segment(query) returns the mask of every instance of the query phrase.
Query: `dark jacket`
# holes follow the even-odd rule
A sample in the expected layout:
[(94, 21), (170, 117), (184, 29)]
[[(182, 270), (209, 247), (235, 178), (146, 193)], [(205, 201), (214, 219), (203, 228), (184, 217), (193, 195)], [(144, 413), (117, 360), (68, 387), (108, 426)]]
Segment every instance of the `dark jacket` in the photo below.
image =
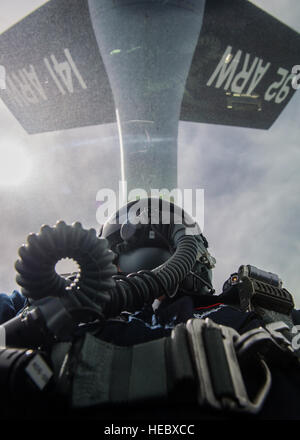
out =
[(0, 293), (0, 325), (16, 316), (24, 307), (27, 303), (27, 299), (20, 293), (18, 291), (14, 290), (12, 294), (8, 295), (4, 293)]

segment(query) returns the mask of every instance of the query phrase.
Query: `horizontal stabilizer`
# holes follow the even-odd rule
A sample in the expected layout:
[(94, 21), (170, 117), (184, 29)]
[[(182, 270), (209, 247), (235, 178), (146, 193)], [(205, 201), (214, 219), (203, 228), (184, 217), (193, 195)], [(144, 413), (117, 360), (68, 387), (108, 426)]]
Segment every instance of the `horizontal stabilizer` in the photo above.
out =
[[(51, 0), (4, 33), (0, 37), (0, 65), (5, 71), (5, 87), (0, 87), (0, 97), (25, 130), (31, 134), (116, 122), (114, 101), (109, 81), (97, 44), (91, 24), (87, 0)], [(268, 129), (286, 106), (295, 91), (292, 86), (292, 67), (299, 63), (300, 43), (299, 34), (246, 0), (208, 0), (206, 6), (203, 25), (187, 80), (181, 110), (180, 120), (186, 121)]]
[(181, 120), (208, 123), (229, 125), (263, 129), (268, 129), (278, 117), (296, 91), (292, 86), (292, 66), (299, 64), (300, 44), (300, 37), (298, 33), (246, 0), (208, 0), (206, 4), (204, 20), (200, 36), (186, 84), (186, 88), (181, 110)]

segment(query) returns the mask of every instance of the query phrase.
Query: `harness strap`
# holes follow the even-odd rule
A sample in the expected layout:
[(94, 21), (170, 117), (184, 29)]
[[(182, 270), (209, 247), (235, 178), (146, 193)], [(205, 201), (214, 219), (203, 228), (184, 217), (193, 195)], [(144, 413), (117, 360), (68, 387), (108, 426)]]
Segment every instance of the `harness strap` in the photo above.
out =
[(72, 407), (83, 407), (101, 404), (135, 402), (167, 397), (167, 388), (165, 347), (166, 339), (164, 338), (130, 347), (122, 347), (107, 343), (87, 333), (80, 353), (78, 361), (74, 367), (72, 394)]
[[(72, 359), (70, 372), (72, 378), (71, 405), (75, 408), (106, 404), (143, 403), (155, 400), (170, 402), (195, 403), (201, 407), (250, 413), (256, 413), (261, 409), (271, 387), (271, 373), (268, 366), (269, 357), (275, 358), (281, 362), (281, 357), (286, 358), (287, 351), (292, 358), (298, 360), (293, 354), (291, 348), (277, 331), (259, 328), (240, 335), (232, 328), (216, 324), (208, 318), (204, 319), (191, 319), (185, 324), (179, 324), (173, 329), (171, 336), (128, 347), (121, 347), (103, 341), (87, 333), (80, 350), (76, 355), (76, 362)], [(241, 367), (249, 359), (257, 363), (262, 384), (254, 397), (249, 398)], [(69, 368), (68, 362), (64, 362), (65, 368)], [(262, 357), (258, 354), (263, 346)]]

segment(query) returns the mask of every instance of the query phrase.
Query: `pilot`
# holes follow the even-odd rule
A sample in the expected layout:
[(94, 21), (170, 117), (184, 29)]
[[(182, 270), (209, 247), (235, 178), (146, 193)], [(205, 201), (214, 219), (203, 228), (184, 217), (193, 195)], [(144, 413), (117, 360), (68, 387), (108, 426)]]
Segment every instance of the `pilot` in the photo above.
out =
[[(193, 226), (193, 233), (198, 243), (198, 256), (194, 267), (181, 284), (176, 287), (175, 292), (163, 294), (152, 303), (146, 304), (141, 310), (134, 312), (124, 310), (119, 316), (107, 320), (99, 336), (104, 341), (121, 347), (132, 346), (170, 336), (174, 328), (186, 323), (193, 318), (203, 320), (207, 318), (214, 323), (231, 328), (241, 335), (266, 327), (266, 323), (260, 314), (255, 311), (245, 311), (241, 310), (237, 278), (237, 273), (225, 282), (221, 294), (216, 295), (212, 285), (212, 270), (215, 265), (215, 260), (208, 251), (208, 242), (198, 227), (187, 214), (171, 203), (160, 201), (159, 214), (156, 218), (152, 214), (149, 199), (129, 203), (118, 211), (105, 223), (100, 232), (100, 236), (107, 239), (111, 249), (115, 254), (115, 262), (119, 271), (119, 278), (137, 273), (144, 270), (152, 270), (158, 266), (164, 266), (174, 253), (174, 244), (171, 239), (173, 226), (181, 215), (183, 225)], [(260, 418), (300, 419), (299, 405), (300, 371), (297, 359), (294, 365), (286, 368), (272, 363), (272, 386), (259, 413)], [(256, 394), (259, 375), (254, 364), (250, 368), (246, 368), (246, 375), (250, 392)], [(165, 225), (162, 219), (164, 210), (171, 210), (173, 217)]]
[[(128, 380), (134, 384), (134, 394), (140, 397), (142, 392), (145, 399), (160, 396), (163, 387), (167, 389), (171, 377), (185, 378), (187, 364), (193, 372), (196, 364), (205, 356), (215, 395), (231, 397), (231, 401), (240, 404), (240, 390), (247, 388), (249, 408), (259, 408), (258, 418), (300, 419), (299, 405), (300, 385), (299, 356), (291, 350), (290, 341), (275, 328), (267, 327), (274, 322), (265, 321), (263, 315), (255, 310), (247, 311), (241, 306), (237, 273), (224, 283), (223, 292), (216, 296), (212, 283), (212, 271), (215, 265), (215, 260), (208, 251), (208, 243), (197, 224), (188, 214), (174, 204), (161, 200), (143, 199), (129, 203), (116, 212), (101, 228), (100, 237), (106, 238), (115, 257), (118, 275), (113, 275), (116, 281), (133, 287), (129, 296), (133, 297), (137, 292), (131, 277), (140, 277), (146, 285), (152, 283), (142, 275), (144, 274), (157, 281), (158, 270), (171, 280), (174, 287), (171, 291), (154, 283), (159, 289), (154, 301), (151, 295), (142, 307), (130, 307), (130, 300), (117, 317), (113, 314), (88, 336), (83, 345), (74, 344), (74, 350), (88, 350), (75, 358), (83, 361), (75, 371), (75, 398), (80, 403), (85, 398), (87, 406), (95, 404), (94, 398), (108, 399), (109, 404), (113, 395), (118, 401), (121, 392), (126, 401), (132, 394), (132, 388), (128, 391)], [(160, 383), (162, 369), (154, 370), (150, 386), (145, 386), (144, 374), (155, 356), (165, 370), (165, 383)], [(191, 270), (187, 270), (187, 261), (191, 253), (184, 235), (191, 235), (196, 257)], [(10, 302), (17, 298), (17, 304), (8, 308), (11, 314), (18, 313), (24, 304), (22, 296), (15, 293)], [(239, 351), (238, 359), (233, 355), (226, 334), (238, 343)], [(171, 267), (175, 263), (181, 277), (178, 283), (174, 282)], [(206, 368), (202, 366), (197, 372), (203, 383), (207, 385)], [(243, 370), (242, 385), (233, 383), (239, 368)], [(186, 343), (188, 330), (195, 337), (192, 347)], [(177, 246), (185, 242), (185, 250), (179, 259)], [(174, 365), (169, 356), (179, 362), (174, 370)], [(7, 296), (1, 296), (2, 303), (7, 302)], [(262, 272), (258, 270), (254, 275), (262, 276)], [(94, 354), (98, 348), (99, 358)], [(182, 349), (189, 355), (185, 358)], [(203, 342), (199, 346), (200, 334)], [(91, 345), (85, 345), (86, 341), (91, 341)], [(169, 360), (164, 359), (167, 351)], [(277, 280), (271, 276), (271, 283)], [(196, 405), (197, 415), (201, 413)], [(212, 395), (208, 388), (207, 396)], [(95, 359), (101, 359), (100, 365)], [(103, 377), (107, 378), (104, 384)]]
[[(159, 210), (161, 218), (155, 218), (150, 205), (153, 201), (144, 199), (136, 202), (131, 202), (116, 213), (105, 223), (99, 235), (107, 239), (111, 249), (116, 255), (115, 262), (121, 275), (136, 273), (141, 270), (151, 270), (169, 260), (174, 252), (170, 238), (170, 224), (163, 224), (163, 216), (168, 223), (169, 209), (173, 212), (173, 221), (178, 224), (181, 214), (184, 220), (193, 224), (193, 233), (197, 237), (199, 249), (199, 255), (193, 270), (181, 284), (177, 286), (174, 296), (163, 295), (151, 304), (146, 304), (143, 309), (134, 313), (123, 312), (118, 319), (108, 320), (101, 338), (119, 345), (129, 345), (162, 337), (170, 334), (175, 325), (181, 322), (186, 322), (191, 318), (203, 318), (208, 317), (215, 322), (230, 326), (241, 333), (260, 325), (259, 317), (252, 312), (246, 314), (239, 310), (236, 293), (233, 289), (229, 290), (224, 301), (224, 294), (220, 296), (213, 295), (214, 291), (212, 284), (212, 270), (215, 265), (215, 260), (208, 251), (208, 243), (197, 224), (190, 218), (186, 212), (180, 210), (176, 205), (160, 200)], [(134, 217), (133, 223), (130, 222), (130, 215)]]

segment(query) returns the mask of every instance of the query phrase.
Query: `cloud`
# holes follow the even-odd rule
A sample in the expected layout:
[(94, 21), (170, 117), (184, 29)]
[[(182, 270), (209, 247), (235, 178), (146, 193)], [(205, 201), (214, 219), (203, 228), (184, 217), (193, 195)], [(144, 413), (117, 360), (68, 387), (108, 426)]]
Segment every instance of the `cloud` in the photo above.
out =
[(296, 94), (287, 108), (270, 130), (265, 131), (228, 127), (181, 123), (179, 133), (179, 181), (181, 186), (205, 188), (205, 226), (204, 233), (208, 239), (212, 253), (218, 259), (214, 277), (216, 290), (220, 292), (224, 281), (242, 264), (251, 264), (268, 271), (277, 273), (284, 280), (284, 285), (293, 294), (298, 307), (300, 303), (299, 272), (300, 228), (300, 207), (299, 203), (300, 185), (300, 175), (299, 170), (300, 156), (298, 136), (298, 118), (300, 107), (300, 95)]
[[(120, 166), (119, 147), (117, 131), (115, 125), (95, 126), (38, 135), (28, 136), (2, 104), (0, 119), (1, 126), (5, 128), (5, 138), (7, 147), (15, 142), (21, 143), (34, 163), (28, 180), (17, 186), (0, 186), (1, 217), (0, 228), (0, 236), (3, 242), (0, 257), (0, 291), (9, 293), (15, 288), (19, 288), (15, 281), (16, 272), (13, 265), (18, 257), (18, 248), (26, 242), (29, 233), (38, 233), (43, 224), (53, 225), (61, 219), (70, 224), (76, 221), (81, 222), (84, 228), (99, 228), (96, 218), (96, 195), (98, 190), (103, 187), (117, 189), (120, 176)], [(2, 142), (4, 138), (2, 133)]]
[[(215, 286), (219, 293), (226, 278), (242, 264), (253, 264), (263, 269), (278, 273), (295, 298), (297, 306), (300, 307), (299, 271), (300, 232), (299, 211), (300, 178), (299, 167), (300, 160), (298, 123), (300, 111), (300, 97), (297, 93), (272, 128), (268, 131), (181, 122), (179, 126), (178, 170), (179, 188), (205, 188), (205, 227), (204, 232), (207, 236), (212, 254), (217, 258), (217, 266), (214, 272)], [(77, 129), (39, 135), (28, 136), (2, 103), (0, 109), (0, 122), (5, 131), (5, 138), (22, 142), (24, 147), (33, 160), (34, 165), (30, 179), (20, 186), (8, 188), (0, 187), (1, 216), (0, 231), (2, 246), (0, 257), (0, 291), (9, 292), (16, 287), (14, 266), (18, 249), (26, 240), (27, 235), (31, 232), (37, 233), (42, 224), (54, 225), (57, 220), (62, 219), (69, 223), (80, 220), (85, 228), (98, 227), (96, 220), (96, 193), (102, 186), (117, 190), (120, 177), (120, 164), (119, 147), (115, 125)], [(298, 0), (257, 0), (252, 2), (270, 12), (295, 29), (299, 30), (300, 12)]]

